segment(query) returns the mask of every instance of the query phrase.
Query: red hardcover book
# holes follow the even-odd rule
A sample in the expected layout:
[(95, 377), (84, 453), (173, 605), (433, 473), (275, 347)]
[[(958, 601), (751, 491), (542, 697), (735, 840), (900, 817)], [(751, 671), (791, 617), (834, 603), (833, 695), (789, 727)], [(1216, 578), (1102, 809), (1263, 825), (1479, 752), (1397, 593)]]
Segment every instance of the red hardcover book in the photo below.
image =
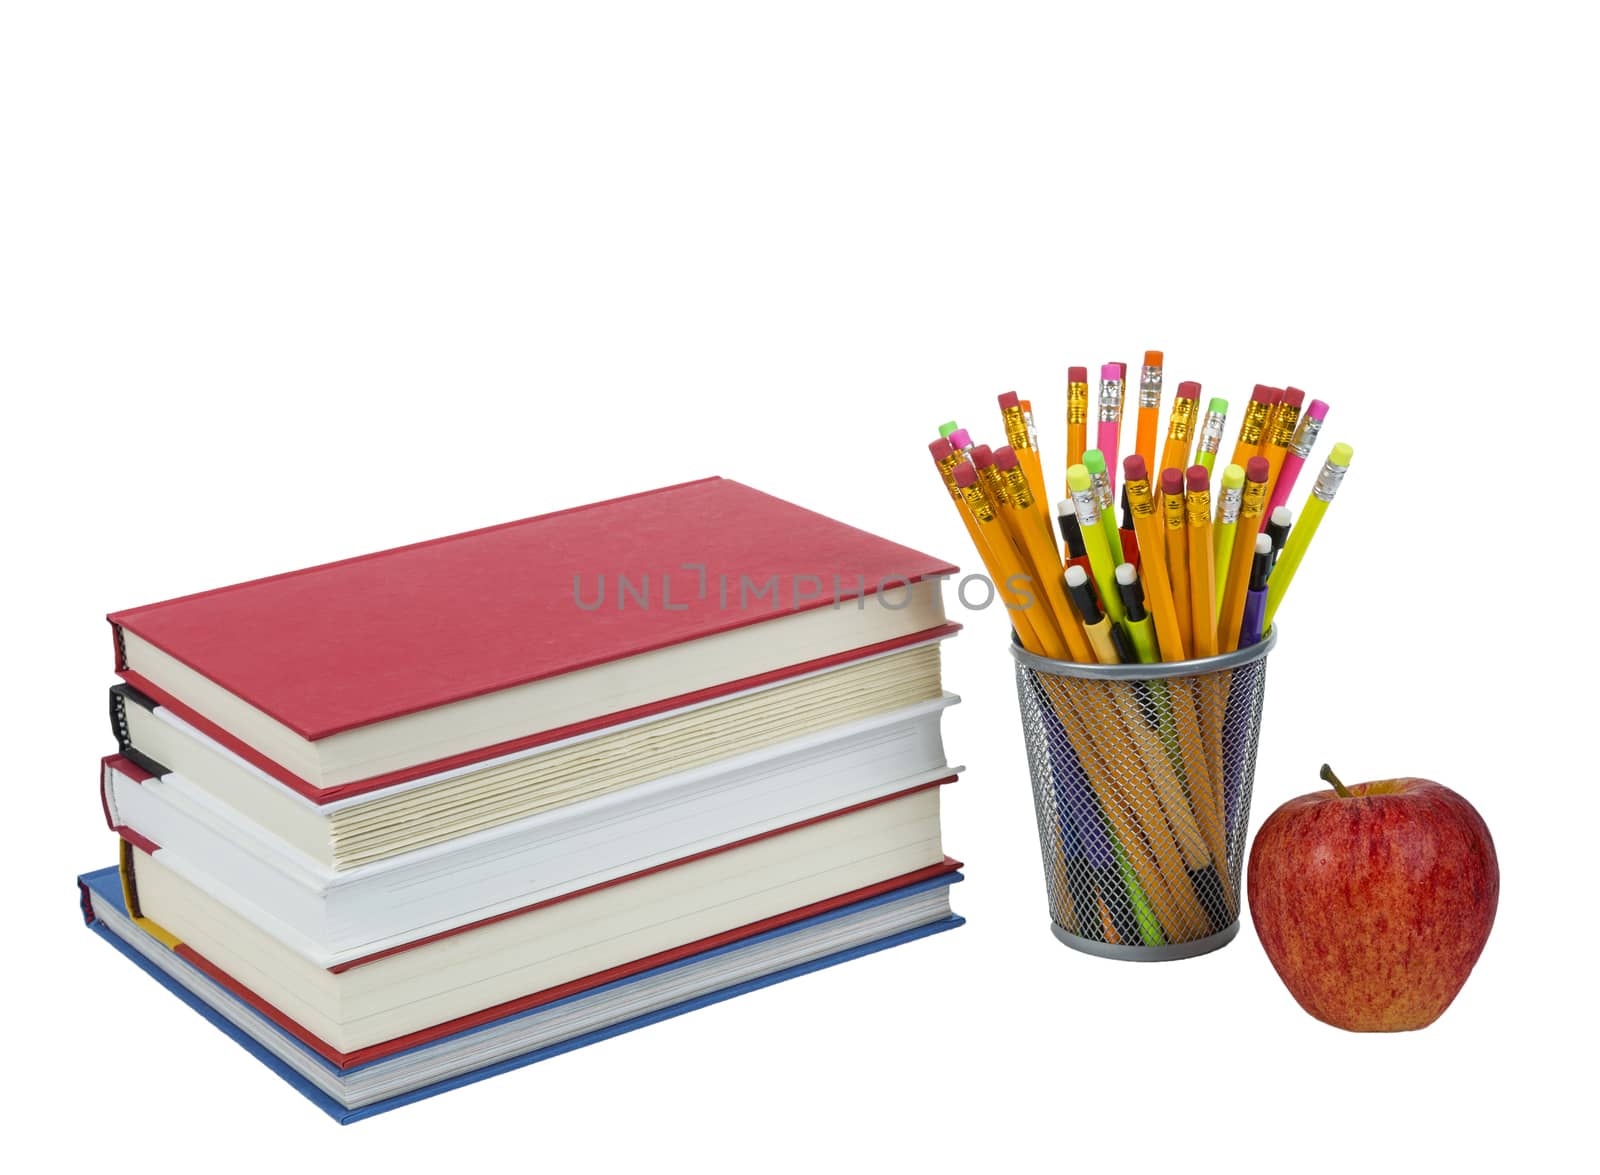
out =
[(726, 479), (710, 478), (112, 613), (119, 675), (231, 749), (301, 792), (353, 791), (427, 776), (459, 765), (769, 682), (948, 631), (936, 579), (954, 566)]

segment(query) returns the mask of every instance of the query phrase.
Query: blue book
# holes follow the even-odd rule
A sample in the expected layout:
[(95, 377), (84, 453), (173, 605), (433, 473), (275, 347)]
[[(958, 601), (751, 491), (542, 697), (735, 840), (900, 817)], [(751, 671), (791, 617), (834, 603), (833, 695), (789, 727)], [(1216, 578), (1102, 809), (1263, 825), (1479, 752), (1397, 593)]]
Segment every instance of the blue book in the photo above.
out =
[(964, 920), (949, 910), (948, 891), (963, 875), (949, 872), (690, 956), (374, 1060), (342, 1067), (318, 1054), (138, 926), (128, 915), (117, 868), (111, 867), (78, 878), (83, 915), (92, 930), (338, 1122), (352, 1122), (798, 976), (960, 926)]

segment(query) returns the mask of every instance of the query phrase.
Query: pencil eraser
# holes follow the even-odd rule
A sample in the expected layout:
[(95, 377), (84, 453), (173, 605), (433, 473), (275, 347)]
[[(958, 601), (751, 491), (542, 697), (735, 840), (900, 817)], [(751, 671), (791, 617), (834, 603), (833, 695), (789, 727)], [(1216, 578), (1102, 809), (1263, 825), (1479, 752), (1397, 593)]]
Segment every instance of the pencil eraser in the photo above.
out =
[(1292, 523), (1292, 511), (1286, 505), (1280, 505), (1272, 511), (1269, 521), (1271, 525), (1281, 528), (1288, 528)]
[(977, 479), (977, 471), (970, 462), (964, 461), (953, 468), (953, 478), (958, 486), (964, 488), (973, 486)]
[(1087, 573), (1081, 565), (1074, 564), (1067, 567), (1065, 574), (1065, 581), (1069, 588), (1082, 587), (1087, 581)]
[(1251, 482), (1264, 483), (1268, 480), (1270, 466), (1266, 458), (1255, 455), (1248, 460), (1245, 472), (1246, 479)]
[(1125, 480), (1130, 481), (1145, 481), (1148, 477), (1148, 467), (1142, 455), (1135, 453), (1125, 457), (1123, 463)]
[(949, 440), (942, 437), (930, 443), (928, 447), (935, 461), (941, 461), (950, 456), (954, 449)]
[(948, 437), (957, 430), (957, 424), (954, 420), (943, 423), (939, 427), (939, 432), (942, 437)]
[(1115, 569), (1115, 578), (1120, 585), (1131, 586), (1136, 582), (1137, 574), (1135, 567), (1130, 563), (1125, 562), (1118, 565)]
[(1144, 355), (1144, 365), (1148, 367), (1162, 367), (1164, 360), (1163, 352), (1156, 350), (1147, 350)]
[(1019, 407), (1019, 396), (1013, 391), (998, 395), (998, 403), (1002, 410)]
[(1209, 473), (1204, 466), (1197, 464), (1189, 467), (1186, 473), (1186, 487), (1189, 492), (1209, 492)]
[(1252, 401), (1275, 405), (1281, 395), (1280, 390), (1267, 385), (1255, 384), (1251, 396)]
[(1169, 496), (1182, 495), (1184, 488), (1184, 474), (1176, 468), (1168, 468), (1162, 471), (1161, 480), (1162, 493)]
[(1307, 417), (1317, 421), (1324, 420), (1328, 410), (1328, 405), (1324, 402), (1320, 400), (1312, 400), (1310, 404), (1306, 407), (1305, 413)]
[(1087, 368), (1082, 366), (1070, 366), (1068, 376), (1069, 382), (1076, 383), (1086, 383), (1088, 378), (1087, 373)]
[(963, 428), (958, 428), (949, 434), (949, 439), (955, 447), (964, 450), (969, 449), (972, 445), (972, 440), (968, 431)]
[(1083, 465), (1092, 474), (1100, 474), (1106, 472), (1107, 467), (1103, 453), (1097, 449), (1089, 449), (1083, 455)]
[(1228, 402), (1226, 398), (1214, 397), (1210, 401), (1208, 407), (1208, 412), (1219, 415), (1226, 415), (1228, 407)]
[(1270, 556), (1272, 553), (1272, 540), (1270, 536), (1264, 533), (1259, 533), (1255, 539), (1255, 546), (1254, 550), (1256, 555), (1266, 555)]
[(1289, 387), (1282, 392), (1281, 402), (1298, 410), (1303, 405), (1305, 398), (1305, 393), (1300, 389)]
[(1026, 413), (1031, 413), (1031, 401), (1026, 399), (1018, 399), (1018, 406)]
[(1092, 485), (1092, 480), (1088, 470), (1081, 464), (1070, 466), (1067, 472), (1067, 483), (1070, 490), (1074, 492), (1080, 492), (1090, 489)]
[(1238, 489), (1243, 486), (1245, 479), (1245, 469), (1237, 464), (1230, 463), (1224, 469), (1222, 476), (1222, 486), (1226, 489)]
[(1181, 398), (1197, 400), (1201, 390), (1201, 384), (1195, 381), (1182, 381), (1178, 386), (1176, 395)]
[(1122, 378), (1122, 374), (1118, 364), (1114, 363), (1107, 363), (1102, 365), (1101, 374), (1102, 381), (1116, 381)]
[(994, 464), (994, 458), (990, 447), (986, 445), (977, 445), (971, 451), (971, 458), (976, 466), (981, 469)]
[(993, 452), (994, 464), (1003, 471), (1017, 468), (1019, 464), (1019, 459), (1012, 446), (1003, 446)]
[(1340, 442), (1335, 444), (1329, 454), (1328, 461), (1340, 466), (1349, 466), (1353, 452), (1352, 448), (1348, 443)]
[(1127, 369), (1127, 365), (1124, 361), (1113, 364), (1117, 370), (1117, 379), (1125, 381)]

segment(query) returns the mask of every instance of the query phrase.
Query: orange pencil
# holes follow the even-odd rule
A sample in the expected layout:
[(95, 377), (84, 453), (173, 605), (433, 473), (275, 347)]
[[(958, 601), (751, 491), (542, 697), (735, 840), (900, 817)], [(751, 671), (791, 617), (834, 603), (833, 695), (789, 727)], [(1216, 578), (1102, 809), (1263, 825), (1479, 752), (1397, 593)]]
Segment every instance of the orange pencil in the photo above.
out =
[(1144, 459), (1133, 453), (1124, 460), (1124, 485), (1138, 540), (1146, 606), (1154, 625), (1162, 659), (1172, 661), (1186, 659), (1186, 648), (1177, 622), (1166, 562), (1162, 520), (1158, 517)]
[(1306, 394), (1297, 388), (1289, 387), (1284, 390), (1269, 425), (1270, 432), (1263, 437), (1263, 445), (1259, 454), (1268, 460), (1267, 494), (1270, 501), (1273, 488), (1289, 453)]
[[(1068, 650), (1059, 632), (1048, 622), (1047, 609), (1039, 603), (1037, 584), (1030, 572), (1024, 569), (994, 507), (985, 496), (978, 482), (978, 472), (969, 461), (954, 466), (953, 477), (985, 541), (979, 551), (990, 551), (993, 563), (987, 567), (991, 578), (1002, 592), (1011, 591), (1017, 596), (1026, 591), (1030, 598), (1023, 602), (1038, 647), (1028, 651), (1054, 659), (1067, 659)], [(1019, 628), (1018, 634), (1027, 646), (1028, 635)]]
[(1083, 454), (1088, 449), (1089, 389), (1086, 366), (1069, 366), (1067, 421), (1067, 468), (1082, 463)]
[(1027, 555), (1034, 569), (1050, 613), (1063, 637), (1072, 660), (1084, 663), (1094, 663), (1096, 659), (1065, 592), (1059, 552), (1047, 524), (1042, 520), (1018, 454), (1008, 445), (994, 452), (995, 463), (1003, 478), (1007, 493), (1006, 509), (1003, 516), (1011, 532)]
[(1281, 395), (1281, 390), (1266, 385), (1256, 384), (1244, 412), (1231, 463), (1244, 468), (1251, 457), (1256, 456), (1273, 408)]
[(1230, 562), (1219, 612), (1217, 644), (1219, 654), (1237, 650), (1251, 568), (1254, 558), (1254, 538), (1260, 529), (1260, 522), (1266, 498), (1267, 460), (1261, 457), (1251, 457), (1246, 464), (1246, 479), (1241, 502), (1236, 541), (1230, 556)]
[(1162, 471), (1162, 510), (1166, 570), (1171, 588), (1173, 608), (1184, 648), (1193, 654), (1192, 611), (1184, 494), (1184, 475), (1174, 467)]
[(1155, 461), (1163, 376), (1164, 357), (1162, 351), (1146, 350), (1140, 378), (1136, 444), (1135, 451), (1145, 459), (1148, 468), (1159, 468)]
[(1185, 502), (1190, 580), (1191, 629), (1195, 657), (1209, 657), (1217, 654), (1215, 581), (1209, 473), (1203, 465), (1195, 464), (1188, 469)]
[(1169, 429), (1159, 468), (1163, 471), (1163, 479), (1167, 469), (1175, 469), (1182, 473), (1189, 463), (1189, 456), (1198, 423), (1198, 407), (1197, 402), (1202, 386), (1196, 381), (1185, 381), (1179, 384), (1173, 403), (1169, 421)]
[[(997, 593), (1007, 607), (1009, 617), (1024, 647), (1037, 655), (1043, 655), (1043, 649), (1023, 601), (1005, 581), (989, 543), (1007, 537), (995, 527), (987, 536), (964, 500), (955, 472), (958, 467), (971, 465), (965, 455), (946, 437), (930, 443), (929, 449), (944, 482), (954, 501), (979, 557)], [(1013, 550), (1009, 557), (1014, 561), (1016, 556)]]

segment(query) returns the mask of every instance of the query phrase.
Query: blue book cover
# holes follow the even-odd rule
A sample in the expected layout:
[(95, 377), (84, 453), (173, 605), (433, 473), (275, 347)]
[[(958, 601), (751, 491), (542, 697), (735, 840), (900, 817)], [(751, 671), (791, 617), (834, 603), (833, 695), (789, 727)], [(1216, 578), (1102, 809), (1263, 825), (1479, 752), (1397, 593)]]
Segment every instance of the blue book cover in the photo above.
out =
[[(358, 1074), (364, 1065), (341, 1070), (253, 1011), (166, 947), (149, 938), (141, 945), (161, 953), (166, 971), (94, 914), (90, 894), (106, 908), (127, 916), (118, 869), (112, 867), (79, 876), (80, 904), (89, 928), (339, 1123), (353, 1122), (609, 1038), (799, 976), (961, 926), (965, 920), (953, 913), (937, 920), (741, 982), (380, 1100), (351, 1109), (311, 1082), (278, 1054), (285, 1051), (332, 1074)], [(387, 1064), (395, 1059), (436, 1049), (469, 1035), (491, 1031), (513, 1021), (602, 995), (674, 970), (735, 953), (842, 918), (959, 882), (963, 875), (954, 873), (929, 879), (652, 969), (601, 987), (418, 1046), (368, 1065)], [(179, 982), (169, 970), (182, 974), (206, 999)], [(234, 1021), (250, 1022), (254, 1031), (247, 1031)]]

